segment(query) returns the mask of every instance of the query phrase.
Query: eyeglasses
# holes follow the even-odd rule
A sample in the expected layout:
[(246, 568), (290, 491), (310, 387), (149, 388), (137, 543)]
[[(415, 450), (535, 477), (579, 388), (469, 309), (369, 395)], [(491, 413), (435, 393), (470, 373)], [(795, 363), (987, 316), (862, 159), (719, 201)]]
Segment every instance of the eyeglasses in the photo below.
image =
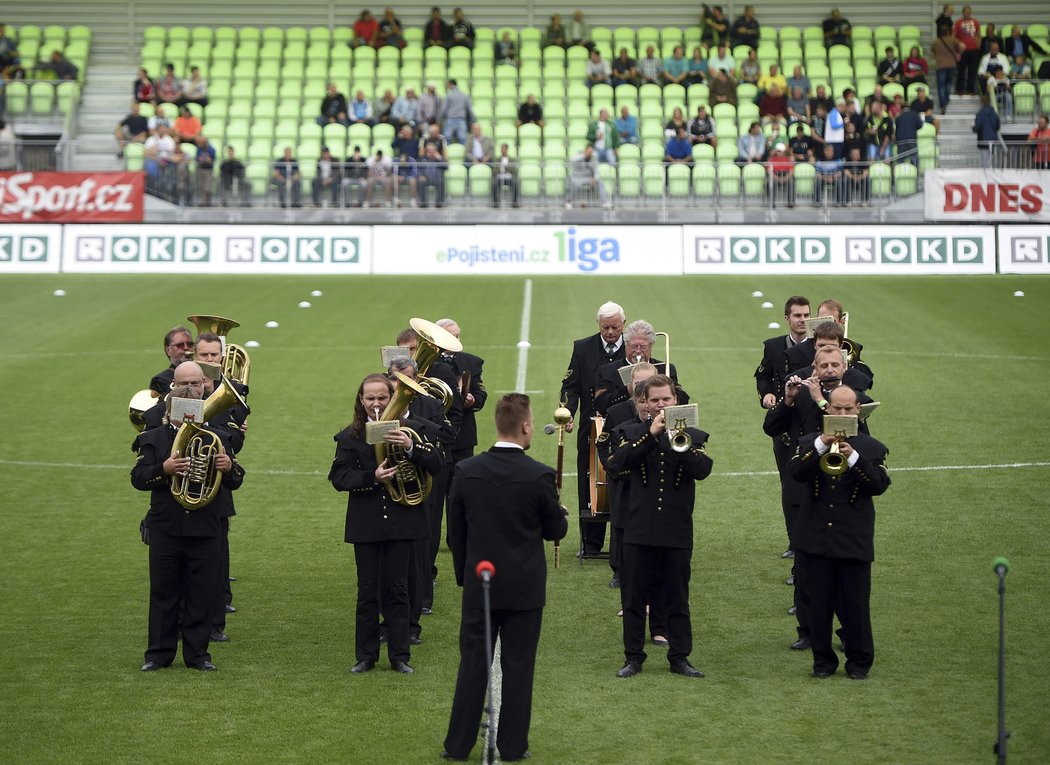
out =
[(178, 343), (170, 343), (168, 347), (187, 348), (193, 347), (194, 344), (191, 342), (180, 342)]

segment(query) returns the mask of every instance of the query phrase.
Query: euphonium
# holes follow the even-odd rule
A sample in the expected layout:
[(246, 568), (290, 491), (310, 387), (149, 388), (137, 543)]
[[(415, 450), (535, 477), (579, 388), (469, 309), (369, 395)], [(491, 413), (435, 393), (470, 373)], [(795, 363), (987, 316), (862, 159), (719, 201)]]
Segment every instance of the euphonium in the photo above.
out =
[[(184, 422), (177, 431), (171, 454), (190, 458), (190, 466), (186, 475), (173, 474), (170, 489), (174, 499), (187, 510), (201, 509), (213, 501), (219, 490), (222, 474), (215, 468), (215, 458), (225, 451), (218, 436), (194, 423)], [(244, 400), (224, 377), (219, 386), (204, 403), (202, 417), (204, 421), (238, 403), (244, 405)]]
[(442, 352), (455, 353), (462, 351), (463, 347), (459, 339), (442, 327), (432, 322), (418, 318), (411, 318), (410, 325), (420, 338), (413, 356), (417, 369), (417, 383), (423, 388), (425, 393), (441, 400), (446, 414), (449, 410), (453, 400), (453, 391), (445, 382), (436, 378), (426, 377), (426, 373), (433, 362)]
[(835, 476), (843, 474), (847, 469), (847, 461), (840, 452), (839, 441), (837, 440), (831, 444), (829, 451), (820, 457), (819, 465), (821, 470), (828, 475)]
[[(374, 445), (377, 462), (381, 465), (386, 459), (388, 466), (396, 468), (395, 478), (384, 486), (392, 501), (409, 506), (418, 506), (426, 500), (432, 489), (432, 476), (410, 462), (402, 448), (385, 442), (381, 442)], [(415, 381), (398, 372), (394, 372), (400, 383), (392, 399), (379, 419), (383, 421), (398, 421), (417, 395), (428, 395), (426, 390)], [(422, 439), (413, 429), (401, 426), (400, 429), (408, 434), (415, 443), (421, 443)]]
[(199, 335), (208, 332), (212, 333), (221, 337), (225, 337), (232, 328), (240, 327), (239, 322), (224, 317), (207, 315), (191, 315), (186, 319), (193, 323), (197, 330)]
[(159, 394), (151, 389), (144, 389), (135, 393), (129, 403), (129, 418), (132, 426), (136, 431), (141, 432), (145, 429), (145, 424), (144, 415), (147, 410), (152, 408), (160, 398)]

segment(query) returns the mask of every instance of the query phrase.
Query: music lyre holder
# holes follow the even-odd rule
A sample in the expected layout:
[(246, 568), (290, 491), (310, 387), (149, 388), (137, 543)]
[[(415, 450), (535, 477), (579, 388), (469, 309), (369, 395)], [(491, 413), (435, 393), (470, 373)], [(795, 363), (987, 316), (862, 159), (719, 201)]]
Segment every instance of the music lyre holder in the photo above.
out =
[(997, 740), (992, 750), (997, 756), (997, 765), (1006, 765), (1007, 759), (1007, 740), (1010, 734), (1006, 729), (1005, 718), (1005, 577), (1009, 569), (1009, 563), (1005, 558), (999, 557), (993, 563), (993, 568), (998, 578), (999, 608), (999, 640), (998, 663), (998, 721)]

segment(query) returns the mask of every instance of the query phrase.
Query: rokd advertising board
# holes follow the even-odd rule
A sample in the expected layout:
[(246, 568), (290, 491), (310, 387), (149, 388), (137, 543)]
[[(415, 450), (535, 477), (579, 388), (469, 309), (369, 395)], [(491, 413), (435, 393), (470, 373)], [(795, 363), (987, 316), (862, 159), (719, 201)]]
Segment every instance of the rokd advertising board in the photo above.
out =
[(498, 275), (589, 274), (612, 275), (639, 274), (681, 274), (681, 228), (674, 226), (601, 226), (581, 225), (483, 226), (397, 226), (377, 227), (374, 231), (376, 256), (372, 272), (379, 274), (481, 274)]
[(63, 270), (72, 273), (170, 273), (237, 274), (367, 274), (371, 267), (371, 228), (366, 226), (285, 226), (225, 225), (175, 226), (153, 225), (93, 227), (95, 226), (65, 226), (62, 263)]
[(61, 253), (62, 225), (19, 225), (5, 224), (0, 227), (0, 274), (11, 273), (58, 273)]
[(1045, 274), (1050, 273), (1050, 225), (1023, 226), (1019, 225), (1004, 225), (998, 227), (999, 255), (999, 272), (1006, 274), (1036, 273)]

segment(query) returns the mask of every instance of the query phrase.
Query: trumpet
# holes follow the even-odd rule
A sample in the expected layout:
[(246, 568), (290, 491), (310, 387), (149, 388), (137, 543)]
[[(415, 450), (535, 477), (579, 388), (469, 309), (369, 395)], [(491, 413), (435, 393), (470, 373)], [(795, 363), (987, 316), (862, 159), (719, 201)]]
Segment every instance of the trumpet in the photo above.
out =
[(821, 456), (819, 463), (820, 469), (826, 474), (832, 476), (837, 476), (842, 474), (846, 471), (848, 466), (846, 458), (840, 453), (840, 440), (836, 439), (825, 454)]
[(672, 450), (678, 453), (683, 453), (692, 448), (692, 438), (684, 427), (674, 431), (669, 431), (669, 439)]

